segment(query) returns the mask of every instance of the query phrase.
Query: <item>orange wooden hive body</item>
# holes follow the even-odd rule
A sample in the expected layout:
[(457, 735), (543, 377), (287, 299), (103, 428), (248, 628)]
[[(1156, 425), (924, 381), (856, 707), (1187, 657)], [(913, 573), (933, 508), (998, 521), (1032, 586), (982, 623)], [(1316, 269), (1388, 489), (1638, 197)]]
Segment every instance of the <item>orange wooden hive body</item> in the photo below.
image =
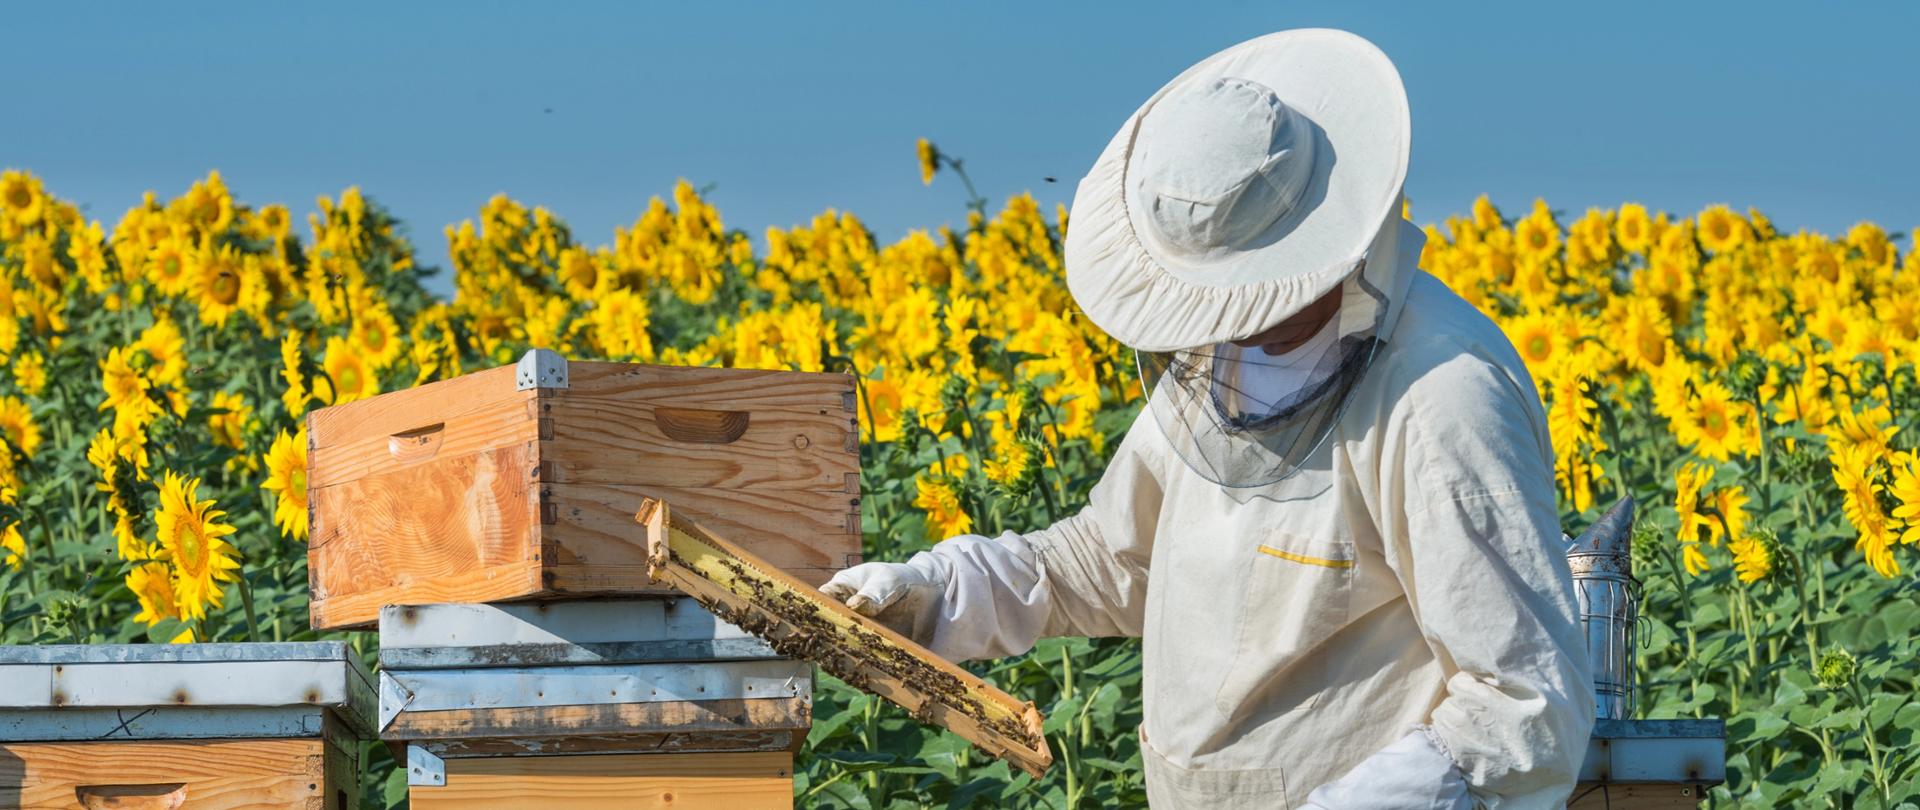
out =
[(858, 439), (853, 378), (840, 374), (671, 367), (599, 362), (570, 362), (536, 349), (514, 367), (502, 367), (316, 411), (308, 417), (311, 621), (318, 630), (362, 627), (376, 623), (381, 605), (666, 592), (648, 580), (645, 542), (630, 518), (645, 496), (667, 499), (803, 581), (816, 584), (860, 560)]

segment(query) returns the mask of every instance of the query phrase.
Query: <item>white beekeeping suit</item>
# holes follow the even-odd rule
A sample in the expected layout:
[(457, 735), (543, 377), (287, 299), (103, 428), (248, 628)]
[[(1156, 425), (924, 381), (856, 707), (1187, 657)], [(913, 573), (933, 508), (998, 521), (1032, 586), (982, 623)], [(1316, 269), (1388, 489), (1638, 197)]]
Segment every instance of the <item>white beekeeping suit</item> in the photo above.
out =
[[(1078, 188), (1066, 250), (1069, 287), (1094, 323), (1138, 350), (1150, 399), (1080, 512), (1038, 532), (952, 538), (902, 564), (866, 564), (838, 574), (826, 590), (956, 660), (1020, 654), (1046, 635), (1131, 636), (1144, 638), (1142, 753), (1151, 803), (1172, 808), (1543, 808), (1565, 804), (1593, 722), (1590, 676), (1559, 532), (1546, 419), (1525, 368), (1498, 327), (1417, 267), (1423, 235), (1399, 216), (1409, 133), (1405, 95), (1390, 61), (1369, 43), (1343, 31), (1307, 30), (1273, 34), (1224, 51), (1177, 77), (1128, 121)], [(1340, 305), (1321, 330), (1278, 355), (1235, 346), (1337, 293)]]

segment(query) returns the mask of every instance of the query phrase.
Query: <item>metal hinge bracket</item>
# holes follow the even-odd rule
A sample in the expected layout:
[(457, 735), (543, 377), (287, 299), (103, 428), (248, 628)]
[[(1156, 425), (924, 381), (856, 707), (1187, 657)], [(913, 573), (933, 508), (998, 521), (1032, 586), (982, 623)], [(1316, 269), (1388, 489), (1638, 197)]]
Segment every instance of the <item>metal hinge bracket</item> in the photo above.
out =
[(407, 782), (409, 786), (444, 786), (446, 782), (445, 764), (442, 758), (428, 751), (420, 744), (407, 744)]
[(525, 353), (516, 364), (516, 390), (521, 391), (533, 389), (567, 389), (569, 385), (567, 359), (552, 350), (535, 348)]

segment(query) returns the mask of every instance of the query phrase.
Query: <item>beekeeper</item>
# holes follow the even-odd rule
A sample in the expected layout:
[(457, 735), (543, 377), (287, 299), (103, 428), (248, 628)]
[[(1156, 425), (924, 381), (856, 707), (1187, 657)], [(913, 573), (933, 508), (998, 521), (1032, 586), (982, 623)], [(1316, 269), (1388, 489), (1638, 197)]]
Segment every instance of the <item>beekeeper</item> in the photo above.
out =
[(1547, 422), (1527, 371), (1500, 329), (1418, 266), (1424, 235), (1400, 216), (1410, 140), (1409, 107), (1396, 69), (1378, 48), (1350, 32), (1296, 29), (1229, 48), (1189, 69), (1152, 96), (1121, 128), (1078, 187), (1064, 253), (1070, 291), (1092, 322), (1137, 351), (1149, 400), (1080, 512), (1038, 532), (952, 538), (902, 564), (869, 563), (839, 573), (825, 590), (955, 660), (1017, 655), (1048, 635), (1143, 637), (1143, 756), (1150, 802), (1162, 808), (1545, 808), (1565, 803), (1593, 723), (1592, 687), (1559, 532)]

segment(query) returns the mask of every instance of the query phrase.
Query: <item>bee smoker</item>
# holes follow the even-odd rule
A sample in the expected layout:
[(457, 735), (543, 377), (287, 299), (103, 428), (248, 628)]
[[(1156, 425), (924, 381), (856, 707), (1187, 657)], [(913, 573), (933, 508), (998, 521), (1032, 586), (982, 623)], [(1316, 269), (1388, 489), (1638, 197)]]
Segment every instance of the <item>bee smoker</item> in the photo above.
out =
[(1593, 671), (1596, 719), (1628, 719), (1634, 712), (1636, 688), (1634, 630), (1637, 624), (1640, 583), (1632, 576), (1630, 546), (1635, 506), (1631, 497), (1621, 499), (1576, 539), (1569, 540), (1567, 550), (1580, 618)]

